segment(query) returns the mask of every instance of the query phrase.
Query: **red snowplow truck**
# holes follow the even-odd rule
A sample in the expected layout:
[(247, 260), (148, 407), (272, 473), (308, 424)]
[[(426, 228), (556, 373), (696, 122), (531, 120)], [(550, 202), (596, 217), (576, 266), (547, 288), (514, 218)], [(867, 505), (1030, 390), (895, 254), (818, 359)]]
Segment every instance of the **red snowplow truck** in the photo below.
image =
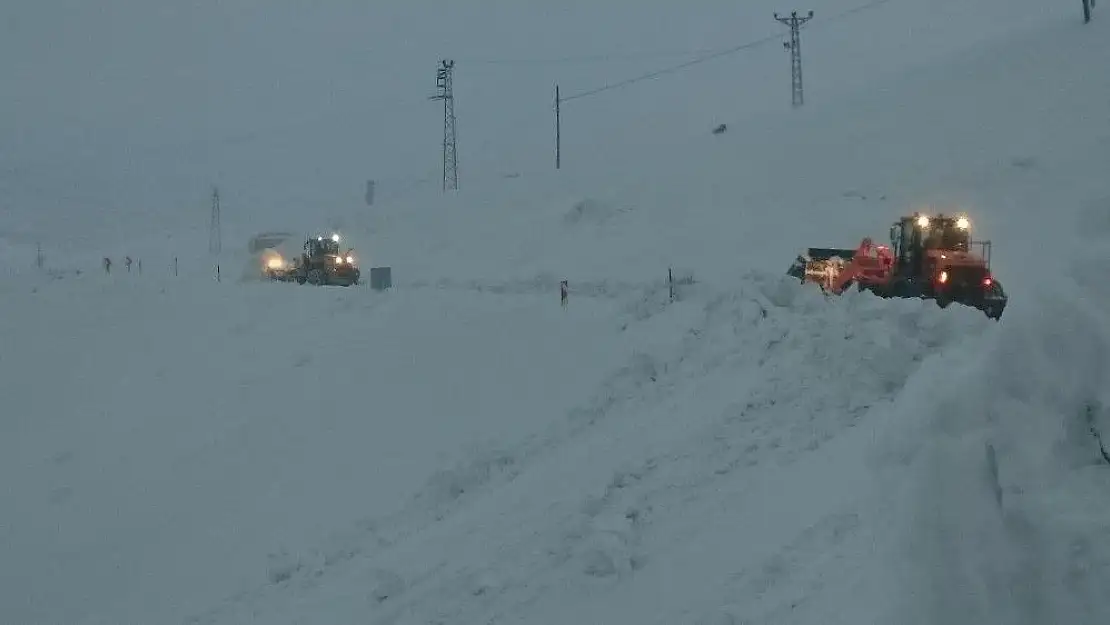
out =
[(799, 255), (787, 273), (806, 283), (817, 283), (827, 292), (839, 294), (854, 284), (860, 291), (867, 290), (881, 297), (934, 299), (942, 307), (957, 303), (979, 309), (992, 319), (1000, 319), (1008, 299), (1001, 285), (990, 271), (991, 241), (972, 241), (970, 220), (965, 216), (927, 215), (916, 213), (903, 217), (891, 226), (891, 246), (876, 245), (866, 237), (856, 249), (810, 248), (805, 255)]

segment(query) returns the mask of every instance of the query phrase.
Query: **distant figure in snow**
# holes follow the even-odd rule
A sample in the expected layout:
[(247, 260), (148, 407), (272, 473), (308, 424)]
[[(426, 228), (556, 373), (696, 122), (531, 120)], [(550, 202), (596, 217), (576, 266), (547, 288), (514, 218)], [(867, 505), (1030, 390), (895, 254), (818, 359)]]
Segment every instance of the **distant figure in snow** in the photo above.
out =
[(132, 264), (132, 260), (130, 256), (126, 256), (125, 259), (125, 265), (128, 273), (130, 273)]
[(722, 134), (727, 131), (727, 125), (723, 123), (714, 128), (712, 132), (716, 135)]
[(111, 266), (111, 259), (107, 257), (106, 256), (103, 260), (103, 264), (106, 274), (110, 274)]
[(569, 289), (567, 280), (562, 280), (560, 284), (561, 306), (566, 309), (568, 305), (568, 291)]

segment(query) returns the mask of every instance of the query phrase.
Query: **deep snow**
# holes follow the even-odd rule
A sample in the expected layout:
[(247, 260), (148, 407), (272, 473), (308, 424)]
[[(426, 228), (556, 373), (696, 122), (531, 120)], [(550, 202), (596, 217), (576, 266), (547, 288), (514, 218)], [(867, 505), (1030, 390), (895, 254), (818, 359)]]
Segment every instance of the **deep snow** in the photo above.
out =
[[(263, 230), (314, 227), (288, 203), (228, 217), (220, 283), (202, 254), (205, 221), (151, 214), (124, 226), (10, 210), (4, 220), (0, 373), (6, 409), (0, 419), (0, 617), (20, 623), (696, 623), (1096, 623), (1110, 616), (1109, 470), (1091, 430), (1110, 434), (1106, 265), (1110, 246), (1110, 186), (1100, 171), (1110, 152), (1110, 80), (1093, 70), (1110, 60), (1102, 23), (1080, 26), (1077, 11), (1022, 1), (991, 23), (982, 19), (1005, 3), (923, 5), (891, 2), (806, 33), (814, 95), (802, 111), (743, 110), (721, 138), (673, 116), (698, 74), (651, 87), (669, 95), (644, 119), (675, 121), (653, 139), (598, 134), (589, 165), (502, 179), (492, 165), (454, 197), (426, 191), (366, 208), (325, 209), (320, 220), (341, 228), (365, 264), (394, 266), (396, 288), (389, 293), (239, 281), (245, 236)], [(808, 245), (853, 245), (865, 234), (882, 237), (894, 217), (930, 203), (967, 208), (979, 232), (995, 241), (994, 268), (1013, 299), (1001, 324), (970, 310), (855, 294), (830, 300), (781, 276), (797, 251)], [(860, 33), (901, 19), (950, 44), (876, 55), (863, 38), (845, 41), (855, 19)], [(281, 196), (282, 172), (223, 174), (243, 189), (230, 202)], [(820, 67), (869, 52), (881, 76), (869, 83), (846, 71), (822, 88)], [(145, 257), (144, 273), (98, 272), (101, 255)], [(36, 240), (54, 231), (46, 275), (31, 268)], [(693, 276), (670, 301), (665, 276)], [(558, 280), (570, 280), (569, 307), (558, 306)], [(194, 176), (188, 167), (159, 176)]]

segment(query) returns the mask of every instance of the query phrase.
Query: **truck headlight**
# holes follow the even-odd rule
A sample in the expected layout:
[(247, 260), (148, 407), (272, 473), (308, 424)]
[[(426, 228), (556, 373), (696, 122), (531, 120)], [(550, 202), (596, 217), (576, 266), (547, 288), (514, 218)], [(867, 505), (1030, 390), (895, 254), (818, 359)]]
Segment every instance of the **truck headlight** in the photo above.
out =
[(352, 264), (354, 263), (354, 259), (352, 255), (351, 257), (350, 255), (346, 257), (346, 261), (348, 264)]
[(961, 229), (966, 230), (970, 227), (970, 223), (967, 217), (960, 216), (957, 220), (957, 227)]

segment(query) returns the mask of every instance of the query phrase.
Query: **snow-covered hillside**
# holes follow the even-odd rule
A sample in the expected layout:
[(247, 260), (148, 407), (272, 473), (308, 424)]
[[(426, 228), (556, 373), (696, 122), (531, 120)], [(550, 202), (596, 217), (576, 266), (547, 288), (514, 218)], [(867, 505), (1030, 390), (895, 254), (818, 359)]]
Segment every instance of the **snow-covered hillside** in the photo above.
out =
[[(32, 197), (65, 197), (37, 167), (8, 167), (9, 210), (0, 224), (0, 338), (0, 621), (18, 623), (373, 623), (407, 625), (434, 623), (1098, 623), (1110, 617), (1110, 464), (1093, 433), (1110, 432), (1109, 325), (1110, 184), (1100, 172), (1110, 153), (1110, 79), (1098, 72), (1110, 59), (1104, 23), (1080, 24), (1078, 8), (990, 2), (881, 2), (806, 31), (808, 104), (790, 112), (779, 42), (736, 59), (747, 74), (727, 84), (753, 101), (739, 108), (719, 104), (719, 73), (699, 69), (633, 88), (660, 95), (638, 121), (598, 99), (590, 135), (571, 135), (574, 157), (557, 177), (518, 155), (543, 138), (499, 134), (495, 112), (485, 120), (490, 138), (454, 195), (427, 188), (361, 208), (350, 143), (338, 143), (301, 195), (282, 196), (303, 157), (289, 153), (344, 134), (340, 119), (315, 139), (279, 138), (291, 152), (269, 153), (270, 138), (211, 151), (232, 205), (259, 202), (226, 220), (222, 281), (212, 280), (203, 193), (195, 200), (200, 219), (140, 206), (153, 192), (107, 159), (81, 183), (130, 198), (118, 208), (131, 223), (57, 210), (29, 218)], [(853, 246), (864, 234), (882, 238), (899, 214), (934, 207), (965, 209), (994, 246), (994, 270), (1010, 292), (1011, 306), (998, 324), (971, 310), (850, 293), (831, 300), (782, 276), (797, 252), (810, 245)], [(320, 225), (340, 227), (365, 264), (393, 266), (394, 290), (326, 289), (240, 280), (246, 237), (258, 231), (312, 227), (294, 208), (323, 196)], [(572, 23), (606, 51), (661, 49), (658, 29), (617, 26), (626, 11), (589, 4), (549, 13), (515, 4), (498, 23), (469, 19), (490, 34)], [(176, 161), (170, 144), (141, 168), (166, 181), (167, 206), (188, 204), (189, 185), (203, 186), (207, 165)], [(691, 32), (676, 48), (719, 34), (726, 47), (737, 34), (685, 6), (656, 13)], [(356, 30), (319, 14), (296, 30), (304, 36)], [(144, 271), (98, 271), (101, 256), (143, 256)], [(537, 38), (535, 56), (582, 54), (583, 45)], [(779, 32), (751, 25), (781, 7), (757, 1), (741, 36)], [(428, 9), (414, 1), (394, 10), (397, 32)], [(524, 56), (520, 48), (485, 50), (458, 41), (473, 56)], [(588, 64), (576, 76), (595, 85), (614, 76)], [(37, 240), (46, 240), (48, 273), (32, 267)], [(44, 138), (33, 158), (63, 164)], [(232, 119), (252, 100), (241, 93), (228, 109)], [(571, 284), (567, 308), (557, 301), (562, 278)], [(105, 115), (93, 136), (124, 122)], [(886, 37), (921, 44), (878, 49)], [(841, 14), (857, 5), (837, 0), (826, 11)], [(723, 137), (707, 132), (719, 120), (730, 124)], [(353, 204), (332, 183), (351, 183)], [(667, 270), (680, 279), (671, 298)], [(249, 8), (228, 23), (249, 23)]]

